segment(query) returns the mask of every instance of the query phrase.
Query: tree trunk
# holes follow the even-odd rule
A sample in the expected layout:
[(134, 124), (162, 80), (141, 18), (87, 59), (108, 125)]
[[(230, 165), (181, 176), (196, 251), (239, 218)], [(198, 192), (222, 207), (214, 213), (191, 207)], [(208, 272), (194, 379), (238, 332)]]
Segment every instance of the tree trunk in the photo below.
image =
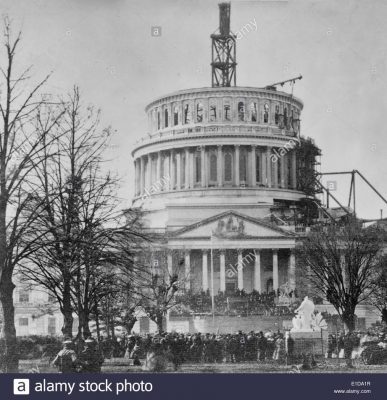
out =
[(163, 314), (158, 314), (156, 317), (156, 321), (154, 322), (156, 322), (159, 334), (162, 334), (163, 332)]
[(100, 333), (100, 330), (99, 315), (98, 307), (95, 303), (94, 309), (95, 307), (95, 315), (96, 329), (97, 339), (99, 343), (101, 339)]
[(12, 275), (3, 271), (0, 284), (0, 297), (3, 313), (3, 320), (4, 350), (3, 356), (4, 372), (18, 372), (18, 362), (19, 358), (14, 319), (15, 314), (13, 302), (13, 293), (15, 286), (12, 281)]
[[(3, 357), (5, 359), (3, 360), (5, 372), (18, 372), (18, 348), (16, 340), (16, 333), (14, 317), (15, 317), (15, 313), (13, 301), (13, 293), (15, 286), (12, 280), (13, 269), (7, 262), (7, 246), (6, 223), (6, 201), (1, 198), (0, 213), (0, 299), (2, 307), (3, 317), (3, 326), (5, 346)], [(3, 187), (1, 191), (5, 191)]]
[(345, 310), (342, 315), (342, 321), (344, 325), (344, 329), (346, 333), (351, 332), (352, 332), (355, 330), (355, 326), (356, 320), (355, 310), (349, 309), (350, 310)]
[(64, 318), (64, 323), (62, 328), (62, 332), (65, 337), (72, 338), (73, 318), (72, 311), (70, 285), (70, 277), (65, 274), (64, 277), (63, 301), (63, 306), (61, 310)]

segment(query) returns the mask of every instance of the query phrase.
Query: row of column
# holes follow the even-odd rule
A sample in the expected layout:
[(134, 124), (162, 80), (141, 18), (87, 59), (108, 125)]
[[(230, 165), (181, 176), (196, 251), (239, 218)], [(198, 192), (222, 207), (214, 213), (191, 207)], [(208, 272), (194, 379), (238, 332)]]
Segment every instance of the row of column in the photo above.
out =
[[(214, 150), (214, 146), (202, 146), (198, 149), (187, 148), (180, 150), (174, 149), (145, 155), (135, 159), (135, 190), (136, 196), (163, 191), (178, 190), (214, 186), (210, 179), (211, 170), (210, 159), (211, 154), (216, 154), (217, 159), (216, 168), (216, 184), (220, 187), (231, 183), (238, 188), (241, 184), (253, 187), (259, 185), (267, 187), (277, 187), (295, 189), (297, 184), (296, 179), (296, 151), (291, 151), (280, 157), (278, 151), (273, 153), (273, 148), (269, 146), (264, 147), (246, 146), (248, 150), (246, 164), (246, 181), (241, 182), (240, 177), (241, 151), (240, 145), (233, 145), (233, 158), (228, 157), (232, 171), (232, 181), (226, 181), (225, 168), (225, 155), (230, 154), (230, 150), (224, 150), (224, 146), (218, 145)], [(200, 152), (200, 166), (195, 161), (195, 152)], [(257, 155), (260, 163), (257, 169)], [(200, 176), (200, 180), (196, 179)]]
[[(254, 250), (254, 273), (253, 288), (261, 293), (265, 290), (262, 284), (261, 257), (259, 250)], [(209, 263), (208, 261), (210, 250), (206, 249), (202, 249), (202, 290), (206, 292), (209, 288), (208, 274), (209, 270)], [(295, 276), (296, 272), (295, 255), (293, 249), (290, 249), (290, 254), (288, 262), (288, 280), (290, 288), (293, 290), (295, 289)], [(225, 254), (226, 250), (219, 250), (220, 254), (220, 291), (226, 291), (226, 261)], [(273, 290), (277, 290), (279, 287), (278, 251), (279, 249), (272, 249), (273, 281)], [(237, 286), (239, 290), (244, 289), (243, 272), (244, 266), (242, 250), (238, 250), (237, 275)], [(190, 251), (188, 250), (184, 254), (185, 276), (184, 283), (185, 289), (189, 290), (191, 286), (190, 281), (191, 270), (190, 255)], [(172, 255), (170, 252), (167, 259), (169, 275), (173, 275)]]

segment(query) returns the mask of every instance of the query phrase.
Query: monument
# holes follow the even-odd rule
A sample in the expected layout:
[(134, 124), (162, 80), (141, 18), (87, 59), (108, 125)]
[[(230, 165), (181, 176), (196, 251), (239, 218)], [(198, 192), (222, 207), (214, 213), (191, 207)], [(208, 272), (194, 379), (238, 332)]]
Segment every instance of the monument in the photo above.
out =
[(312, 300), (311, 300), (306, 296), (299, 307), (295, 310), (296, 314), (292, 320), (293, 327), (291, 328), (290, 333), (295, 342), (294, 350), (295, 354), (306, 354), (311, 353), (315, 355), (319, 354), (323, 355), (326, 349), (328, 332), (327, 331), (327, 324), (320, 312), (315, 313), (315, 306)]

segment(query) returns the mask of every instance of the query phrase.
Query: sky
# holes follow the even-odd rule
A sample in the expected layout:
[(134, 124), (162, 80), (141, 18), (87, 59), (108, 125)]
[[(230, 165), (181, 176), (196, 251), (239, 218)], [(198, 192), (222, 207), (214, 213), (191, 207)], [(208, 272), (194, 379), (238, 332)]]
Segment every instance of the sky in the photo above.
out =
[[(147, 126), (144, 108), (152, 99), (177, 90), (210, 86), (210, 36), (218, 27), (218, 0), (0, 0), (1, 14), (11, 17), (14, 30), (22, 29), (23, 37), (16, 62), (21, 66), (33, 65), (34, 79), (39, 80), (52, 71), (52, 75), (44, 90), (50, 93), (68, 93), (75, 84), (79, 86), (85, 103), (91, 103), (102, 110), (102, 126), (111, 126), (116, 131), (107, 155), (109, 167), (121, 177), (122, 186), (120, 192), (124, 207), (131, 204), (134, 182), (132, 152), (135, 141), (146, 134)], [(387, 2), (380, 0), (367, 1), (355, 0), (317, 1), (303, 0), (275, 1), (237, 0), (231, 2), (231, 29), (236, 35), (248, 23), (258, 26), (237, 39), (237, 85), (259, 87), (300, 75), (304, 77), (294, 85), (294, 94), (305, 103), (301, 118), (301, 133), (314, 139), (322, 151), (320, 170), (324, 172), (358, 170), (387, 198), (387, 136), (386, 127), (387, 99), (387, 47), (385, 41), (387, 34)], [(359, 178), (356, 183), (358, 215), (365, 218), (379, 218), (381, 208), (387, 218), (387, 206)], [(348, 177), (323, 178), (337, 181), (336, 197), (345, 204), (348, 200), (349, 181)], [(155, 25), (161, 27), (161, 36), (153, 37), (150, 32)]]

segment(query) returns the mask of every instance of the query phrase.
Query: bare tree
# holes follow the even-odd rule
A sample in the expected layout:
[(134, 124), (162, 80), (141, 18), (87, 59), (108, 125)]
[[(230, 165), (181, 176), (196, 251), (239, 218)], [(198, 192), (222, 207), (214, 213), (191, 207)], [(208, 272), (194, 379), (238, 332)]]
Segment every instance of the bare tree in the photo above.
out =
[(97, 233), (97, 228), (113, 217), (114, 209), (116, 205), (112, 193), (115, 183), (109, 173), (104, 175), (101, 171), (102, 154), (107, 145), (107, 140), (110, 134), (110, 129), (99, 130), (99, 112), (90, 106), (83, 106), (80, 99), (79, 89), (75, 87), (70, 95), (59, 103), (64, 115), (57, 129), (57, 139), (45, 148), (46, 154), (43, 162), (36, 166), (34, 171), (39, 182), (40, 192), (35, 195), (35, 202), (31, 203), (26, 215), (38, 211), (38, 217), (34, 222), (34, 230), (31, 234), (39, 245), (37, 252), (30, 254), (27, 261), (23, 263), (22, 274), (27, 278), (43, 286), (57, 298), (64, 319), (63, 334), (72, 337), (73, 312), (80, 311), (82, 322), (83, 318), (80, 289), (83, 270), (90, 268), (92, 247), (98, 243), (91, 243), (95, 238), (90, 236)]
[(300, 263), (299, 267), (304, 277), (305, 287), (309, 287), (312, 292), (327, 300), (334, 306), (345, 326), (346, 330), (351, 331), (355, 330), (355, 311), (358, 304), (367, 300), (375, 288), (375, 282), (379, 279), (381, 270), (384, 232), (375, 227), (364, 228), (356, 219), (350, 219), (340, 224), (330, 224), (326, 226), (316, 226), (303, 241), (301, 246), (297, 250), (297, 258)]
[(33, 241), (21, 243), (21, 239), (27, 235), (36, 213), (31, 213), (27, 218), (23, 216), (23, 211), (28, 205), (35, 190), (33, 175), (34, 168), (43, 160), (42, 152), (49, 142), (47, 137), (60, 118), (60, 114), (46, 108), (48, 100), (40, 93), (49, 76), (34, 85), (31, 79), (31, 67), (19, 71), (16, 61), (17, 50), (22, 37), (20, 31), (16, 36), (12, 35), (10, 21), (5, 17), (4, 24), (4, 53), (2, 57), (4, 63), (0, 68), (0, 116), (1, 120), (0, 137), (0, 300), (2, 305), (5, 345), (3, 365), (6, 372), (13, 372), (18, 370), (18, 356), (14, 318), (13, 292), (15, 286), (12, 279), (16, 265), (35, 249)]

